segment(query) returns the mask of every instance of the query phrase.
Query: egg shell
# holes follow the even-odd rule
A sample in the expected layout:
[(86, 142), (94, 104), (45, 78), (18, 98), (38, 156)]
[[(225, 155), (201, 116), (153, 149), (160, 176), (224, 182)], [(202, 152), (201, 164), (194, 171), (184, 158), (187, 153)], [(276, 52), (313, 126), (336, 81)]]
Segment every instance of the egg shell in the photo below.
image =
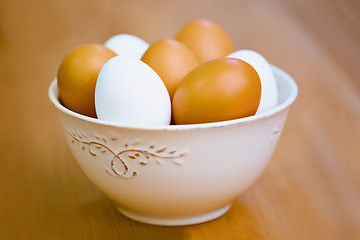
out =
[(250, 50), (245, 49), (243, 50), (239, 50), (232, 53), (228, 57), (240, 59), (249, 63), (257, 72), (260, 78), (262, 89), (260, 104), (256, 114), (262, 113), (276, 106), (278, 99), (278, 92), (275, 77), (268, 62), (262, 55), (257, 52)]
[(107, 47), (115, 52), (116, 54), (121, 55), (134, 57), (138, 59), (140, 59), (149, 46), (149, 43), (138, 37), (130, 34), (118, 34), (108, 39), (104, 44)]
[(216, 23), (210, 20), (206, 19), (199, 19), (190, 22), (183, 27), (178, 33), (175, 38), (176, 40), (181, 42), (189, 47), (194, 53), (197, 57), (200, 63), (203, 63), (213, 59), (225, 57), (234, 51), (234, 47), (230, 38), (223, 28)]
[(98, 75), (103, 65), (111, 58), (117, 56), (114, 52), (101, 44), (93, 44), (92, 43), (78, 46), (65, 56), (59, 67), (57, 75), (57, 82), (59, 93), (59, 97), (63, 105), (69, 109), (78, 113), (95, 118), (96, 116), (94, 97), (95, 91), (95, 87)]
[(132, 57), (122, 56), (117, 56), (105, 63), (99, 74), (95, 91), (95, 105), (98, 118), (104, 120), (116, 122), (126, 125), (136, 126), (143, 125), (169, 125), (171, 118), (171, 107), (170, 98), (164, 84), (156, 72), (146, 64), (140, 60)]
[(191, 50), (183, 44), (175, 40), (171, 39), (163, 39), (151, 44), (141, 59), (143, 61), (156, 71), (163, 81), (169, 92), (170, 98), (172, 98), (176, 88), (181, 80), (194, 68), (200, 64), (197, 59)]
[(222, 58), (213, 60), (200, 65), (185, 76), (176, 89), (172, 103), (173, 111), (173, 117), (176, 124), (190, 124), (214, 122), (229, 120), (250, 116), (255, 114), (260, 103), (261, 91), (261, 84), (258, 74), (252, 66), (244, 61), (233, 58)]

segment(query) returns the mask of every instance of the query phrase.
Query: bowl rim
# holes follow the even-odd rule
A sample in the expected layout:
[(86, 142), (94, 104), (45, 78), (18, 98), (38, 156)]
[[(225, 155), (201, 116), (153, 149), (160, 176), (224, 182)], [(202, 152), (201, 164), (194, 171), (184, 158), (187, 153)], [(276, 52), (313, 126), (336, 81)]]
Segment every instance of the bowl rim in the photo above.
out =
[[(110, 126), (120, 128), (124, 128), (132, 130), (143, 130), (166, 131), (192, 130), (197, 129), (218, 128), (251, 122), (263, 119), (273, 115), (287, 108), (294, 102), (297, 97), (298, 93), (298, 87), (295, 81), (291, 76), (281, 69), (273, 65), (271, 65), (274, 74), (285, 80), (285, 81), (290, 87), (290, 93), (288, 97), (282, 102), (275, 107), (266, 111), (262, 113), (247, 117), (237, 119), (222, 121), (206, 123), (194, 124), (172, 125), (126, 125), (116, 122), (98, 119), (86, 116), (75, 112), (67, 108), (60, 103), (58, 95), (57, 82), (56, 78), (51, 82), (48, 91), (48, 96), (52, 104), (61, 112), (65, 114), (74, 118), (100, 125)], [(277, 82), (278, 82), (278, 77), (275, 77)]]

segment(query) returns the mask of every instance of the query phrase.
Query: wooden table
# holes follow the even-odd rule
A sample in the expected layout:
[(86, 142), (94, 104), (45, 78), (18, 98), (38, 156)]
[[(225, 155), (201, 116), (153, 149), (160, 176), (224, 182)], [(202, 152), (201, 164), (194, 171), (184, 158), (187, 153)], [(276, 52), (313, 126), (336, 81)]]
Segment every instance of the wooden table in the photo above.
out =
[[(360, 5), (359, 1), (291, 0), (225, 1), (173, 1), (57, 0), (53, 1), (39, 0), (2, 0), (0, 4), (0, 157), (0, 239), (222, 239), (360, 239)], [(55, 77), (59, 63), (67, 52), (79, 44), (94, 42), (102, 43), (111, 36), (120, 33), (129, 33), (140, 37), (151, 43), (160, 39), (173, 37), (183, 24), (198, 17), (206, 17), (219, 23), (230, 35), (237, 49), (252, 49), (261, 53), (273, 64), (287, 71), (299, 84), (299, 96), (290, 113), (287, 124), (271, 162), (262, 176), (249, 190), (237, 199), (230, 211), (218, 220), (193, 226), (179, 227), (160, 227), (138, 223), (128, 219), (117, 212), (110, 202), (83, 174), (75, 162), (65, 142), (57, 112), (48, 101), (47, 90), (51, 80)]]

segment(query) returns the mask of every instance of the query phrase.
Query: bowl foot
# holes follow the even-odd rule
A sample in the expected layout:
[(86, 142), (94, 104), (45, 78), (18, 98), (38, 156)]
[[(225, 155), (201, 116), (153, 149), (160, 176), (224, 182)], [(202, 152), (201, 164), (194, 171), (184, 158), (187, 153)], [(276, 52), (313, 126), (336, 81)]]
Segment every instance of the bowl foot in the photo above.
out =
[(213, 220), (220, 217), (228, 211), (232, 204), (230, 204), (223, 207), (215, 210), (204, 214), (197, 215), (186, 217), (171, 218), (169, 217), (163, 217), (147, 215), (122, 209), (121, 207), (116, 206), (116, 207), (120, 213), (129, 218), (139, 222), (155, 225), (168, 226), (180, 226), (197, 224)]

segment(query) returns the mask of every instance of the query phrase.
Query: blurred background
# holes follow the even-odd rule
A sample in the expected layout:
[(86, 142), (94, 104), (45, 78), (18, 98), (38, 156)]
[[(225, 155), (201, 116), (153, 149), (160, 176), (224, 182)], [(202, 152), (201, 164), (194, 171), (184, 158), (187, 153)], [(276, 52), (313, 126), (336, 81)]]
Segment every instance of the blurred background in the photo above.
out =
[[(0, 239), (158, 239), (360, 239), (360, 164), (360, 67), (360, 2), (356, 0), (221, 0), (179, 0), (53, 0), (0, 0), (0, 7), (0, 173)], [(268, 168), (256, 184), (240, 198), (229, 213), (217, 221), (192, 227), (164, 228), (139, 224), (122, 217), (82, 174), (75, 163), (65, 143), (55, 109), (51, 105), (47, 96), (47, 90), (63, 57), (76, 46), (86, 43), (103, 43), (114, 34), (127, 33), (135, 35), (150, 43), (165, 38), (172, 38), (183, 25), (196, 18), (208, 18), (222, 26), (232, 39), (236, 49), (252, 49), (262, 54), (268, 61), (289, 73), (299, 84), (299, 96), (291, 111), (279, 145)]]
[[(9, 75), (24, 74), (27, 79), (35, 77), (40, 81), (43, 76), (47, 81), (55, 75), (58, 66), (64, 55), (77, 45), (90, 42), (103, 42), (113, 35), (120, 33), (128, 33), (138, 36), (151, 43), (160, 39), (173, 37), (184, 24), (194, 19), (202, 17), (211, 19), (221, 25), (229, 34), (238, 49), (248, 48), (256, 50), (263, 54), (270, 62), (281, 67), (286, 67), (295, 61), (301, 66), (306, 63), (300, 61), (305, 58), (309, 61), (316, 56), (316, 51), (321, 51), (332, 56), (336, 55), (336, 62), (346, 69), (346, 73), (353, 77), (359, 76), (359, 71), (354, 60), (359, 54), (358, 42), (359, 38), (359, 2), (348, 0), (344, 1), (336, 0), (330, 2), (325, 0), (299, 2), (294, 0), (287, 1), (281, 0), (266, 1), (262, 0), (188, 1), (166, 1), (162, 0), (142, 1), (121, 1), (113, 0), (99, 1), (95, 0), (87, 1), (52, 1), (36, 0), (32, 1), (18, 0), (11, 1), (3, 0), (1, 4), (1, 41), (2, 67)], [(298, 71), (306, 67), (297, 67)], [(308, 51), (299, 51), (304, 48)]]

